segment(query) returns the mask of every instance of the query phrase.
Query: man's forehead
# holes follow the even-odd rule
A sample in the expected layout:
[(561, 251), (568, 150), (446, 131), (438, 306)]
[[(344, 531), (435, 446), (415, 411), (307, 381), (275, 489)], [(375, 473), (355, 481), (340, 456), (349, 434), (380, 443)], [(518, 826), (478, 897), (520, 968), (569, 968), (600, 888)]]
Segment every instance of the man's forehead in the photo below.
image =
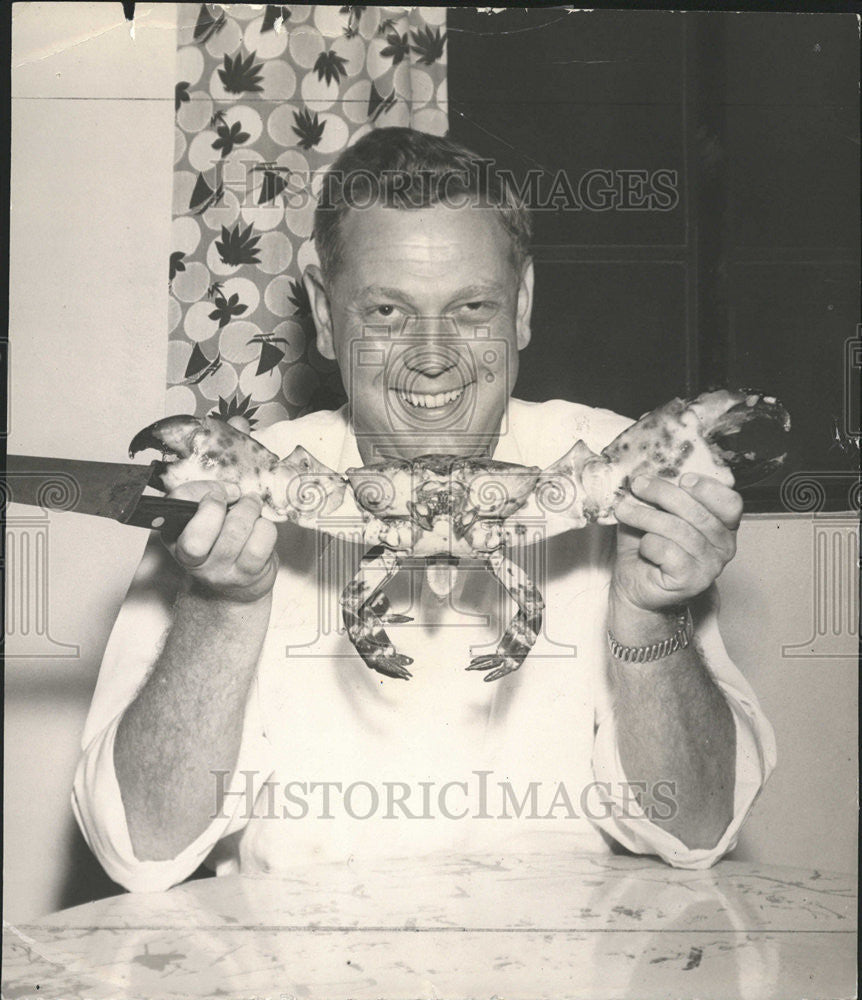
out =
[(498, 247), (505, 253), (509, 237), (493, 209), (471, 206), (451, 207), (439, 204), (422, 209), (399, 209), (376, 205), (363, 209), (352, 209), (347, 212), (341, 224), (343, 245), (348, 253), (352, 249), (383, 252), (393, 249), (397, 243), (398, 252), (404, 251), (418, 258), (443, 252), (454, 256), (463, 252), (463, 248), (471, 244), (484, 244), (487, 248)]
[(400, 284), (382, 276), (398, 273), (406, 280), (413, 278), (428, 280), (459, 276), (467, 284), (494, 284), (510, 271), (512, 260), (509, 236), (492, 211), (471, 207), (453, 208), (438, 205), (424, 209), (397, 209), (374, 206), (366, 210), (352, 209), (343, 220), (342, 237), (342, 269), (350, 273), (353, 284), (361, 286)]

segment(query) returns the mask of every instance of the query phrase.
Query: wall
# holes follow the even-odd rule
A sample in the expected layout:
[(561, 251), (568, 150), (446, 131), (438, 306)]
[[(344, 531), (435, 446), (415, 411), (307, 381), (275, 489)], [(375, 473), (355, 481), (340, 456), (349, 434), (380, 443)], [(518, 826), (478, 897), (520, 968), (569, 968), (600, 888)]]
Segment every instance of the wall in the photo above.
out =
[[(15, 4), (13, 25), (11, 283), (11, 452), (122, 461), (132, 433), (163, 413), (173, 135), (174, 5), (137, 4), (133, 39), (118, 3)], [(58, 642), (79, 646), (79, 656), (16, 658), (26, 644), (10, 639), (6, 672), (4, 896), (6, 916), (17, 921), (81, 899), (89, 891), (110, 891), (75, 831), (68, 801), (80, 734), (104, 643), (144, 544), (145, 534), (102, 519), (55, 513), (48, 524), (48, 635)], [(33, 532), (32, 510), (15, 505), (8, 511), (11, 534)]]
[(722, 602), (721, 625), (727, 648), (755, 689), (775, 729), (778, 746), (778, 766), (754, 808), (733, 856), (739, 859), (855, 872), (857, 855), (858, 724), (857, 646), (859, 630), (858, 528), (847, 515), (746, 516), (739, 533), (739, 553), (720, 579)]
[[(116, 4), (36, 4), (16, 5), (13, 27), (12, 326), (11, 452), (123, 461), (130, 436), (162, 411), (171, 195), (174, 39), (172, 5), (137, 4), (133, 40)], [(822, 523), (803, 516), (747, 519), (741, 531), (739, 556), (724, 576), (724, 628), (729, 648), (760, 694), (778, 734), (780, 763), (742, 838), (737, 857), (852, 871), (855, 865), (856, 685), (853, 636), (845, 629), (837, 659), (782, 657), (781, 645), (806, 642), (813, 630), (814, 538)], [(16, 659), (26, 643), (10, 643), (6, 690), (4, 878), (5, 916), (15, 922), (115, 890), (90, 857), (75, 828), (67, 800), (83, 721), (107, 633), (143, 547), (143, 533), (102, 520), (57, 513), (49, 521), (48, 603), (50, 640), (79, 647), (78, 654)], [(26, 508), (9, 509), (12, 534), (36, 530)]]

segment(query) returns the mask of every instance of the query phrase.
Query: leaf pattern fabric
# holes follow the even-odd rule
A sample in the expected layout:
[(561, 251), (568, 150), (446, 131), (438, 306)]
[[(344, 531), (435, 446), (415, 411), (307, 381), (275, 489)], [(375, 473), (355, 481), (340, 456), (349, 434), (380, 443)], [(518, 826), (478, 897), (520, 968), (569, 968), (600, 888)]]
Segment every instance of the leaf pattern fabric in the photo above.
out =
[(313, 212), (321, 174), (346, 147), (373, 128), (404, 125), (441, 136), (448, 131), (446, 80), (446, 8), (302, 5), (180, 4), (175, 99), (176, 120), (169, 309), (167, 413), (242, 415), (259, 426), (342, 404), (345, 394), (335, 365), (317, 353), (309, 302), (300, 275), (316, 258), (312, 238)]

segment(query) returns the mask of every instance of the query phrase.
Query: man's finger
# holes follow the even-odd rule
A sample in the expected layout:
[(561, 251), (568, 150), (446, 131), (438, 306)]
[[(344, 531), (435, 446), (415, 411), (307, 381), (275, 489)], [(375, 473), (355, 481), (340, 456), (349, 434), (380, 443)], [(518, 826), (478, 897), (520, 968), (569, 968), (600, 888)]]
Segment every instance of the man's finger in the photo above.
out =
[(256, 522), (260, 518), (261, 502), (257, 497), (244, 496), (228, 510), (223, 526), (210, 554), (212, 559), (230, 564), (235, 563), (251, 535)]
[(622, 523), (644, 532), (660, 536), (671, 541), (696, 559), (703, 559), (711, 545), (708, 539), (699, 531), (681, 517), (663, 510), (647, 506), (625, 498), (616, 506), (616, 518)]
[(640, 548), (641, 555), (660, 569), (662, 573), (675, 580), (685, 580), (690, 573), (692, 557), (676, 543), (664, 537), (653, 534), (647, 534), (641, 539)]
[[(731, 541), (728, 537), (729, 527), (707, 506), (688, 490), (658, 477), (638, 477), (631, 485), (632, 491), (638, 498), (648, 502), (680, 518), (705, 537), (708, 542), (720, 551), (725, 552), (731, 547)], [(716, 483), (721, 492), (727, 489), (720, 484)], [(711, 495), (710, 491), (701, 488), (701, 493), (706, 492)]]
[(681, 487), (717, 518), (731, 531), (735, 531), (739, 526), (743, 512), (743, 501), (738, 492), (711, 477), (689, 473), (681, 478), (680, 483)]
[(250, 575), (257, 575), (263, 570), (272, 556), (277, 539), (277, 529), (274, 523), (263, 518), (258, 518), (253, 525), (252, 530), (245, 544), (236, 561), (237, 570)]
[(222, 530), (226, 514), (227, 506), (223, 495), (217, 491), (212, 491), (203, 497), (199, 502), (198, 510), (181, 533), (174, 546), (174, 556), (179, 564), (190, 569), (197, 568), (207, 560)]

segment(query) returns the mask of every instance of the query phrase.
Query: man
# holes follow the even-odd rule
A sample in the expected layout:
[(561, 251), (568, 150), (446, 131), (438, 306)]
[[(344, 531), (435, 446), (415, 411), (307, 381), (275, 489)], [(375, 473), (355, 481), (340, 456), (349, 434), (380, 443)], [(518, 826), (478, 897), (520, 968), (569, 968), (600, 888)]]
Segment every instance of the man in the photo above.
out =
[[(713, 582), (733, 555), (742, 504), (737, 493), (704, 476), (676, 486), (658, 478), (632, 482), (633, 498), (618, 504), (618, 529), (591, 527), (532, 548), (547, 606), (543, 634), (521, 670), (489, 685), (463, 669), (476, 647), (490, 652), (510, 615), (494, 580), (485, 572), (404, 570), (387, 589), (394, 608), (411, 607), (412, 625), (390, 626), (396, 646), (415, 660), (410, 681), (369, 673), (331, 617), (341, 588), (353, 572), (362, 547), (261, 518), (259, 500), (210, 484), (189, 484), (174, 495), (200, 500), (199, 510), (175, 544), (150, 546), (112, 634), (84, 737), (73, 802), (85, 835), (111, 877), (132, 889), (159, 889), (183, 879), (205, 860), (219, 872), (288, 870), (311, 860), (462, 850), (570, 849), (607, 852), (615, 844), (686, 866), (708, 866), (729, 849), (774, 761), (773, 736), (749, 687), (727, 657), (716, 626)], [(314, 228), (320, 264), (305, 273), (321, 354), (339, 361), (350, 407), (275, 425), (256, 436), (281, 457), (300, 444), (337, 471), (381, 459), (433, 453), (487, 454), (504, 461), (546, 466), (581, 437), (597, 452), (630, 422), (614, 414), (559, 401), (533, 405), (510, 398), (521, 350), (529, 343), (533, 282), (528, 219), (467, 150), (406, 128), (372, 131), (342, 155), (326, 178)], [(654, 647), (677, 633), (694, 641), (649, 663), (627, 662), (612, 653), (607, 634), (626, 647)]]

